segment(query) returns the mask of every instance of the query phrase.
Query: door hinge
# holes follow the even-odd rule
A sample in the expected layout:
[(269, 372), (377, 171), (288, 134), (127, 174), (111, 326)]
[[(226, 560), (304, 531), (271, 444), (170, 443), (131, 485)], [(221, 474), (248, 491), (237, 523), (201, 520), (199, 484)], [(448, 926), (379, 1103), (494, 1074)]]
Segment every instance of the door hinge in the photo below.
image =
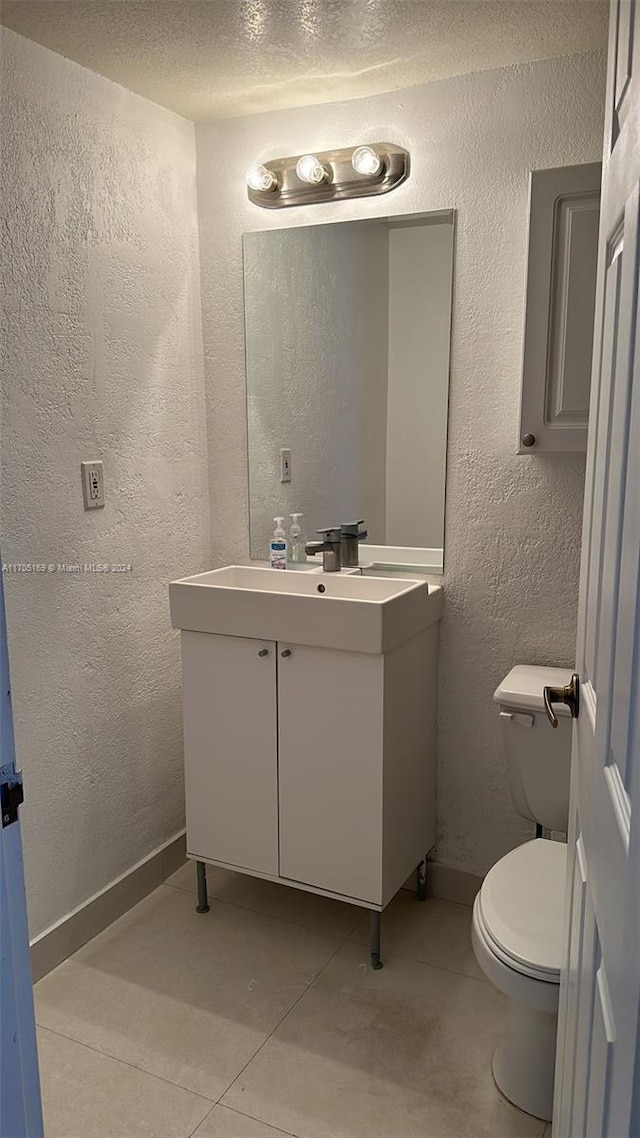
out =
[(2, 828), (7, 827), (18, 820), (18, 809), (24, 800), (23, 779), (22, 772), (17, 772), (11, 767), (0, 767), (0, 802), (2, 822)]

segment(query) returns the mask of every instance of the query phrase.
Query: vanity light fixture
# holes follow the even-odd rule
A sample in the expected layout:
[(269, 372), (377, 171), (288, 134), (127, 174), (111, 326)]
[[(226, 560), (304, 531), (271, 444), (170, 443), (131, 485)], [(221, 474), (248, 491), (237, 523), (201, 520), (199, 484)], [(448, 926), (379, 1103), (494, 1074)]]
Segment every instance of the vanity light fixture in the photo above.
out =
[(401, 147), (388, 143), (372, 144), (282, 158), (253, 166), (246, 176), (248, 198), (255, 204), (267, 208), (278, 208), (383, 194), (393, 189), (409, 176), (409, 153)]
[(274, 191), (277, 187), (278, 183), (277, 175), (263, 164), (255, 164), (246, 172), (245, 179), (248, 188), (257, 192), (265, 193)]

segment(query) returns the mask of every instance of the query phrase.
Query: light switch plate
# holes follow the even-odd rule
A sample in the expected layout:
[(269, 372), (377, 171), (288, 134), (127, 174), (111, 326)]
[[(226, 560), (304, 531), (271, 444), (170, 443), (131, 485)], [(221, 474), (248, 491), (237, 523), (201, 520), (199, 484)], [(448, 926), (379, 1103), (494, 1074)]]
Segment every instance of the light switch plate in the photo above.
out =
[(92, 509), (105, 507), (104, 492), (103, 465), (102, 461), (81, 462), (82, 481), (84, 504), (85, 509)]
[(287, 483), (291, 482), (291, 450), (288, 448), (280, 448), (280, 483)]

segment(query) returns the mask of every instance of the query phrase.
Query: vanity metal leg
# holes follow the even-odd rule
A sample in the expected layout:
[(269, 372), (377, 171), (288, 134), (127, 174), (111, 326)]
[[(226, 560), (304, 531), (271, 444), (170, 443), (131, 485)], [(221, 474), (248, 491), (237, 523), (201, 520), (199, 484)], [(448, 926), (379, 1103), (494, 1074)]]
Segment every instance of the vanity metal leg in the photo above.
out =
[(200, 861), (196, 861), (197, 879), (197, 891), (198, 903), (196, 908), (196, 912), (201, 913), (205, 913), (209, 911), (206, 874), (206, 863)]
[(370, 942), (371, 964), (372, 970), (378, 970), (383, 967), (383, 963), (380, 958), (381, 924), (381, 913), (376, 911), (370, 910)]
[(416, 881), (417, 901), (424, 902), (427, 898), (427, 860), (425, 856), (418, 865), (416, 873)]

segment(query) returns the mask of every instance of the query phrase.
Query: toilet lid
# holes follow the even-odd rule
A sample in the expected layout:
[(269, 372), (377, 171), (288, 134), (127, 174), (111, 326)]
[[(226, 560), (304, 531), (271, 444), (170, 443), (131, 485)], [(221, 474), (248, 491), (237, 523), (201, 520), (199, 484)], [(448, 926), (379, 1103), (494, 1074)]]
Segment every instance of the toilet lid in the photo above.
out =
[(483, 920), (487, 931), (496, 944), (514, 961), (514, 968), (520, 965), (557, 978), (561, 967), (564, 935), (566, 843), (536, 838), (515, 849), (501, 859), (488, 873), (481, 888), (480, 899)]
[[(572, 673), (570, 669), (529, 665), (515, 665), (494, 691), (494, 701), (505, 708), (540, 713), (544, 712), (543, 690), (546, 685), (555, 686), (567, 686), (570, 682)], [(563, 704), (554, 704), (554, 709), (558, 715), (567, 716), (571, 714), (569, 706)]]

